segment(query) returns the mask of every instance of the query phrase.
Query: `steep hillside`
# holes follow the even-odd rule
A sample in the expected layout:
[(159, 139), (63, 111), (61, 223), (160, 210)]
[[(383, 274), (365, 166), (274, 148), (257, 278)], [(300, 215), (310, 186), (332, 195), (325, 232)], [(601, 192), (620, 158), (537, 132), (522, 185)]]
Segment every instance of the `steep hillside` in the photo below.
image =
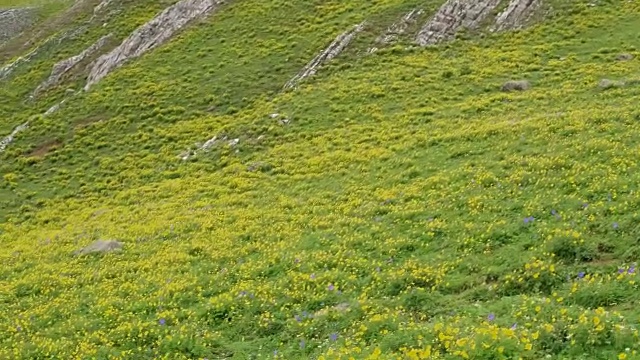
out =
[(37, 15), (0, 45), (0, 359), (90, 358), (107, 359), (454, 359), (640, 359), (637, 263), (640, 253), (639, 209), (640, 91), (640, 2), (624, 0), (477, 1), (455, 0), (295, 1), (281, 0), (110, 0), (32, 2), (0, 0), (0, 9), (32, 7)]

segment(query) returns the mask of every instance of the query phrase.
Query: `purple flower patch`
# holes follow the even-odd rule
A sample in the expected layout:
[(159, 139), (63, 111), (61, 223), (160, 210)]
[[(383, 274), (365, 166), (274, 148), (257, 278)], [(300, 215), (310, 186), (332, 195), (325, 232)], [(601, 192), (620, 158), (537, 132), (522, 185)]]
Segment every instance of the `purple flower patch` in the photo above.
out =
[(579, 272), (578, 274), (578, 278), (580, 279), (584, 278), (585, 274), (585, 272)]
[(330, 336), (330, 340), (335, 342), (335, 340), (336, 342), (338, 338), (338, 334), (336, 333), (332, 333)]
[(491, 322), (495, 320), (495, 315), (496, 314), (490, 313), (487, 318), (488, 321)]
[(335, 290), (335, 286), (333, 284), (329, 284), (327, 289), (329, 290), (327, 291), (331, 291)]
[(166, 320), (163, 318), (162, 317), (159, 321), (159, 324), (162, 326), (166, 325)]

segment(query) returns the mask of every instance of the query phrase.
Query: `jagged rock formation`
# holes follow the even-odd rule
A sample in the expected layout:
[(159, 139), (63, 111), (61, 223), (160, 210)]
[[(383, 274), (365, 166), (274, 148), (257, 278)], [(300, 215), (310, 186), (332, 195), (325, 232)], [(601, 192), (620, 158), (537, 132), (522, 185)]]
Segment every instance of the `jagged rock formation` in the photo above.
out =
[(398, 37), (406, 33), (407, 29), (416, 22), (418, 17), (422, 15), (425, 12), (421, 9), (415, 9), (404, 15), (400, 20), (399, 20), (393, 24), (387, 29), (383, 35), (379, 36), (376, 40), (377, 43), (384, 44), (389, 44), (396, 41)]
[(0, 44), (1, 44), (19, 34), (33, 24), (34, 18), (34, 8), (16, 8), (12, 9), (0, 9)]
[(494, 30), (502, 31), (503, 30), (511, 30), (520, 28), (541, 4), (541, 0), (511, 0), (506, 9), (496, 17), (496, 23)]
[(416, 37), (416, 43), (422, 46), (432, 45), (452, 39), (460, 29), (475, 29), (487, 18), (500, 2), (500, 0), (448, 0), (438, 11), (422, 28)]
[(9, 144), (11, 144), (19, 132), (23, 131), (23, 130), (27, 129), (28, 125), (29, 125), (27, 121), (26, 123), (19, 125), (12, 131), (13, 132), (1, 140), (0, 141), (0, 154), (4, 152)]
[(334, 58), (340, 54), (356, 36), (360, 32), (364, 29), (364, 22), (363, 22), (341, 34), (326, 48), (310, 62), (295, 76), (285, 84), (284, 89), (289, 89), (295, 87), (298, 83), (306, 78), (315, 74), (320, 66)]
[(182, 0), (166, 9), (152, 20), (137, 29), (115, 49), (109, 53), (102, 56), (93, 63), (85, 86), (86, 90), (129, 60), (140, 56), (146, 52), (162, 44), (193, 20), (204, 16), (213, 11), (225, 1), (222, 0)]
[(34, 96), (40, 92), (48, 88), (57, 84), (63, 76), (84, 60), (93, 55), (105, 46), (106, 43), (112, 38), (113, 34), (109, 34), (103, 37), (79, 54), (59, 62), (54, 65), (51, 74), (48, 79), (38, 86), (34, 92)]

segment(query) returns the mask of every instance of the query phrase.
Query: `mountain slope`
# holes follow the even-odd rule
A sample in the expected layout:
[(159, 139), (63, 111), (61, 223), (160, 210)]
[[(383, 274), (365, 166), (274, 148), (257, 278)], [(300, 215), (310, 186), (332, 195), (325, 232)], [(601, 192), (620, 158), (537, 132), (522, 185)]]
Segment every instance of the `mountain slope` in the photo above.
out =
[[(103, 36), (113, 34), (112, 48), (174, 1), (114, 1), (107, 12), (94, 14), (95, 1), (66, 21), (32, 45), (85, 26), (83, 31), (45, 47), (1, 82), (0, 134), (9, 134), (18, 124), (29, 123), (1, 153), (0, 224), (0, 358), (369, 358), (586, 358), (590, 359), (637, 358), (638, 342), (636, 263), (639, 255), (637, 169), (640, 72), (637, 48), (640, 5), (626, 1), (557, 1), (544, 4), (537, 23), (517, 32), (466, 31), (452, 42), (424, 48), (415, 45), (415, 33), (443, 4), (439, 1), (229, 1), (211, 16), (198, 20), (163, 46), (129, 62), (84, 93), (85, 73), (68, 73), (61, 84), (30, 99), (33, 90), (46, 79), (55, 63), (77, 54)], [(365, 27), (339, 56), (288, 92), (282, 87), (338, 35), (364, 21)], [(396, 44), (381, 45), (374, 41), (396, 21), (416, 8), (425, 9)], [(72, 252), (98, 239), (115, 239), (125, 243), (122, 252), (81, 258)], [(501, 92), (504, 81), (527, 79), (532, 88), (524, 92)], [(2, 47), (5, 65), (21, 56)], [(58, 110), (44, 117), (43, 112), (66, 98)], [(506, 6), (503, 1), (487, 19), (493, 19)]]

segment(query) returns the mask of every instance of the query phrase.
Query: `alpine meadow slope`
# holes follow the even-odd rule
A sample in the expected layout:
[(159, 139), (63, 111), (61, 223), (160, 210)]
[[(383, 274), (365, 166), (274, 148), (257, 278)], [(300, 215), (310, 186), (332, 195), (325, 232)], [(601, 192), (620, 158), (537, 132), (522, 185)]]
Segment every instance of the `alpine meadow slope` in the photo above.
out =
[[(640, 257), (640, 171), (637, 158), (640, 148), (640, 1), (625, 0), (482, 1), (490, 7), (479, 10), (466, 0), (427, 0), (315, 1), (265, 0), (189, 1), (206, 11), (183, 22), (162, 41), (128, 59), (85, 90), (92, 67), (123, 44), (139, 46), (130, 36), (158, 33), (146, 24), (176, 5), (176, 0), (106, 0), (54, 1), (0, 0), (0, 9), (34, 8), (30, 22), (0, 45), (0, 359), (640, 359), (637, 261)], [(503, 91), (508, 81), (526, 85)]]

